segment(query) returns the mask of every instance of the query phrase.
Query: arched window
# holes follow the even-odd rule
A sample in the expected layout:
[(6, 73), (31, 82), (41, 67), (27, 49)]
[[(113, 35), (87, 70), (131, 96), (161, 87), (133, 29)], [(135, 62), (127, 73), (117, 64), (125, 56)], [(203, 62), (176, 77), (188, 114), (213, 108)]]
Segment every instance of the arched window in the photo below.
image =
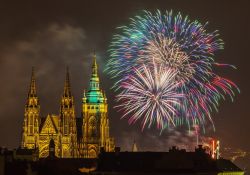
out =
[(88, 128), (90, 128), (88, 130), (89, 136), (94, 137), (97, 135), (97, 126), (96, 128), (97, 122), (95, 116), (91, 116), (89, 119), (88, 126), (89, 124)]
[(95, 150), (93, 149), (92, 148), (89, 152), (89, 158), (96, 158), (97, 156), (97, 154)]
[(94, 127), (96, 124), (96, 120), (95, 116), (91, 116), (89, 119), (89, 126)]

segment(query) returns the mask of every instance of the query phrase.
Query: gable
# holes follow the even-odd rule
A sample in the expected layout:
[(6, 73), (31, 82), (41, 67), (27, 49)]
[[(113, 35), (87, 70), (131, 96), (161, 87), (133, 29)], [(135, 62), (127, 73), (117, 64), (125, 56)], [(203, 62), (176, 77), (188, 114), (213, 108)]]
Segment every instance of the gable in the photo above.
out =
[(42, 126), (41, 125), (41, 130), (40, 134), (57, 134), (58, 132), (58, 116), (52, 115), (54, 116), (48, 115), (45, 120)]

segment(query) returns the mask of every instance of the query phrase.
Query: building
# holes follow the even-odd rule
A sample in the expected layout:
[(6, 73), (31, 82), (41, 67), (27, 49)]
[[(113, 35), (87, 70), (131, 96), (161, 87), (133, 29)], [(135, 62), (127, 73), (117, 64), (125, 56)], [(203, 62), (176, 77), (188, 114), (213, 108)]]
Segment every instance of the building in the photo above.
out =
[(210, 175), (244, 175), (244, 172), (230, 161), (222, 158), (218, 159), (213, 159), (206, 151), (201, 145), (192, 152), (188, 152), (184, 149), (179, 149), (175, 147), (171, 148), (168, 152), (120, 152), (118, 148), (115, 152), (109, 152), (101, 151), (97, 161), (98, 161), (96, 169), (91, 173), (97, 175), (106, 175), (110, 174), (117, 175), (133, 175), (137, 174), (144, 175), (148, 175), (152, 174), (157, 175), (193, 175), (197, 174)]
[(37, 161), (39, 159), (38, 155), (39, 157), (38, 149), (32, 149), (16, 148), (18, 149), (14, 149), (13, 152), (13, 159), (18, 160), (34, 161)]
[(32, 68), (31, 82), (25, 107), (22, 136), (21, 149), (39, 149), (39, 158), (43, 158), (49, 156), (49, 145), (53, 139), (55, 147), (55, 156), (61, 158), (96, 158), (101, 148), (103, 148), (108, 152), (114, 151), (115, 146), (114, 139), (110, 137), (109, 132), (108, 105), (106, 95), (100, 88), (100, 83), (98, 75), (98, 66), (96, 62), (96, 55), (93, 59), (92, 71), (89, 88), (86, 94), (84, 90), (82, 101), (82, 115), (77, 118), (75, 112), (74, 99), (71, 91), (69, 71), (67, 67), (64, 88), (60, 104), (60, 113), (57, 115), (49, 114), (45, 117), (41, 117), (40, 112), (40, 107), (39, 98), (37, 94), (34, 69)]
[(205, 149), (201, 147), (196, 148), (194, 152), (189, 152), (183, 149), (179, 149), (175, 147), (171, 148), (168, 152), (120, 152), (119, 148), (116, 148), (115, 152), (107, 152), (102, 148), (98, 157), (99, 158), (73, 158), (69, 159), (65, 158), (58, 158), (54, 157), (55, 151), (54, 152), (55, 145), (52, 139), (50, 145), (50, 157), (42, 158), (37, 161), (27, 161), (19, 160), (5, 161), (5, 169), (4, 174), (8, 175), (19, 174), (33, 174), (46, 175), (50, 174), (57, 175), (67, 175), (71, 174), (78, 175), (86, 174), (99, 175), (140, 175), (203, 175), (244, 175), (244, 171), (234, 165), (231, 161), (220, 158), (221, 159), (213, 159), (210, 154), (206, 153)]

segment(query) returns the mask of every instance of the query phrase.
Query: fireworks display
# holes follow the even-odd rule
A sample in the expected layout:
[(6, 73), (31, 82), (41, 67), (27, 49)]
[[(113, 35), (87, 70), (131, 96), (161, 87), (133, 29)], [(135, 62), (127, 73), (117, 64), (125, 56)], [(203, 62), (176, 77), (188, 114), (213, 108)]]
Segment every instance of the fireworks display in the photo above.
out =
[[(114, 87), (118, 91), (117, 101), (122, 103), (119, 107), (125, 111), (124, 116), (129, 116), (129, 123), (133, 123), (139, 119), (142, 119), (142, 129), (148, 124), (148, 128), (155, 122), (158, 128), (163, 129), (171, 125), (175, 126), (185, 124), (190, 128), (195, 125), (204, 126), (208, 120), (213, 125), (211, 112), (218, 109), (220, 100), (228, 96), (233, 99), (235, 89), (239, 91), (237, 87), (233, 82), (218, 75), (214, 72), (214, 67), (234, 67), (230, 65), (217, 63), (214, 59), (214, 53), (218, 50), (223, 48), (223, 42), (219, 37), (218, 30), (210, 33), (206, 31), (207, 22), (204, 26), (197, 21), (191, 21), (187, 16), (183, 17), (179, 12), (176, 16), (170, 11), (163, 14), (159, 10), (153, 14), (148, 11), (144, 11), (142, 15), (131, 19), (130, 25), (119, 27), (120, 34), (114, 35), (109, 51), (110, 58), (105, 69), (111, 77), (116, 80)], [(159, 99), (155, 100), (156, 95)]]
[(135, 68), (134, 70), (134, 74), (128, 78), (126, 82), (122, 82), (122, 92), (117, 96), (119, 101), (123, 102), (120, 106), (125, 108), (125, 112), (124, 116), (132, 114), (129, 120), (130, 123), (133, 123), (139, 119), (143, 117), (142, 128), (143, 130), (145, 126), (148, 122), (149, 127), (156, 121), (158, 129), (163, 129), (166, 123), (170, 122), (170, 124), (175, 125), (174, 116), (177, 116), (177, 112), (176, 107), (180, 105), (180, 98), (184, 96), (176, 91), (176, 89), (179, 85), (175, 80), (176, 72), (168, 68), (157, 66), (154, 62), (152, 66), (154, 67), (150, 68), (143, 64), (139, 69)]

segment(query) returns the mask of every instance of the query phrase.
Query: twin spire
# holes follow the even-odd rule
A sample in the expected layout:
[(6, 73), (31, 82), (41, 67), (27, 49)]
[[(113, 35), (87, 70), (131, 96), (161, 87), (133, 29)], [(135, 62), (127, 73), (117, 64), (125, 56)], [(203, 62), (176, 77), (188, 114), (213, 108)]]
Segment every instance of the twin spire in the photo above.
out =
[(66, 75), (64, 87), (64, 91), (63, 96), (66, 97), (70, 97), (71, 95), (70, 81), (69, 74), (69, 69), (67, 65), (66, 71)]
[[(28, 94), (28, 97), (37, 97), (36, 85), (35, 74), (34, 67), (32, 67), (31, 79), (30, 86)], [(67, 66), (66, 71), (66, 76), (64, 85), (64, 89), (63, 96), (68, 97), (72, 96), (71, 95), (70, 79), (69, 74), (69, 69)]]
[(34, 71), (34, 67), (32, 67), (31, 80), (29, 89), (28, 96), (26, 103), (26, 107), (29, 108), (38, 107), (39, 105), (39, 101), (37, 95), (36, 86), (35, 75)]
[(30, 85), (29, 94), (28, 92), (28, 97), (37, 97), (36, 90), (36, 83), (35, 78), (34, 67), (32, 67), (31, 81)]

